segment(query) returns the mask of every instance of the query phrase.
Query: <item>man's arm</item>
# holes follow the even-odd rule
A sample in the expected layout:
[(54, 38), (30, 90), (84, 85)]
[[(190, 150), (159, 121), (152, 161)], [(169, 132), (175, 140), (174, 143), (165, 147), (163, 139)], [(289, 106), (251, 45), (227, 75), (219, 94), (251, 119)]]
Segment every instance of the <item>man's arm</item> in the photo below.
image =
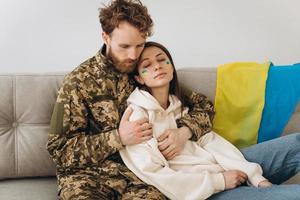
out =
[(178, 119), (177, 122), (178, 127), (182, 127), (185, 126), (189, 128), (191, 130), (192, 134), (191, 140), (196, 141), (203, 135), (208, 132), (211, 131), (212, 127), (212, 123), (215, 112), (214, 111), (213, 103), (210, 101), (208, 99), (205, 95), (193, 92), (189, 95), (186, 95), (184, 99), (185, 103), (189, 108), (189, 112), (185, 115)]
[(159, 143), (158, 146), (161, 152), (168, 161), (173, 158), (180, 153), (188, 139), (196, 141), (202, 136), (212, 130), (212, 122), (214, 114), (214, 110), (212, 102), (208, 100), (206, 96), (194, 92), (184, 98), (184, 105), (189, 107), (189, 113), (184, 112), (185, 114), (176, 120), (178, 129), (169, 129), (164, 132), (158, 139)]
[[(109, 156), (113, 154), (121, 148), (123, 147), (118, 134), (117, 130), (113, 125), (118, 123), (118, 110), (112, 110), (111, 115), (101, 117), (107, 120), (104, 124), (99, 124), (99, 118), (97, 122), (91, 114), (91, 109), (87, 104), (84, 97), (76, 84), (68, 84), (68, 81), (60, 90), (51, 120), (51, 124), (48, 143), (47, 144), (47, 149), (58, 167), (68, 168), (89, 166), (96, 165), (104, 161)], [(113, 103), (113, 101), (107, 101), (107, 108), (114, 108), (114, 105), (108, 105), (109, 103)], [(108, 126), (107, 124), (111, 124), (112, 126)]]
[(132, 107), (128, 107), (125, 111), (122, 117), (118, 131), (119, 131), (119, 135), (121, 139), (122, 144), (126, 145), (133, 145), (141, 143), (146, 141), (152, 138), (152, 126), (153, 125), (149, 124), (148, 117), (145, 115), (139, 115), (140, 113), (137, 115), (135, 111), (134, 113)]

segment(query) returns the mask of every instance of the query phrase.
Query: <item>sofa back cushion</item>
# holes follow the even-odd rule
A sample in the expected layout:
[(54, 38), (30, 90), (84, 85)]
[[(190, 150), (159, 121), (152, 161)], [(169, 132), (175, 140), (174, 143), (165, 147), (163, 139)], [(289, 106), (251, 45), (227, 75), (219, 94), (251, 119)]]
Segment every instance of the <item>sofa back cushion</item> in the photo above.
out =
[[(208, 98), (214, 102), (216, 87), (217, 68), (185, 68), (187, 69), (182, 69), (178, 70), (178, 75), (180, 84), (183, 89), (189, 88), (187, 89), (195, 91), (205, 94)], [(283, 132), (283, 136), (284, 135), (291, 133), (300, 132), (300, 103), (299, 103), (293, 115), (290, 119)]]
[(58, 89), (64, 77), (63, 73), (61, 74), (45, 74), (23, 75), (0, 75), (0, 179), (7, 178), (35, 176), (50, 176), (55, 174), (55, 167), (46, 149), (47, 136), (49, 128), (49, 124)]
[[(36, 74), (18, 75), (14, 74), (10, 75), (0, 75), (0, 179), (20, 177), (45, 176), (50, 176), (55, 175), (55, 167), (46, 149), (46, 144), (51, 116), (59, 87), (60, 87), (65, 73), (59, 73), (55, 74)], [(180, 84), (183, 88), (187, 88), (204, 94), (214, 101), (216, 81), (216, 68), (192, 68), (188, 69), (177, 70)], [(285, 133), (300, 132), (300, 105), (297, 109), (284, 131)]]

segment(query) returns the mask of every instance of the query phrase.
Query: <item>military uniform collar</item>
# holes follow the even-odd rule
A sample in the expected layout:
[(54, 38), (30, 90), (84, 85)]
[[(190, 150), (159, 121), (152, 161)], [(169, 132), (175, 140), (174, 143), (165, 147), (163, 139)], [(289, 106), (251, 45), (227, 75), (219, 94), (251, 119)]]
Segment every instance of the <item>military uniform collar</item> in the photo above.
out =
[(117, 70), (115, 66), (111, 60), (106, 56), (105, 57), (106, 50), (106, 46), (105, 43), (97, 53), (95, 57), (98, 64), (99, 68), (102, 68), (105, 72), (114, 74), (115, 75), (118, 77), (125, 75), (123, 74)]

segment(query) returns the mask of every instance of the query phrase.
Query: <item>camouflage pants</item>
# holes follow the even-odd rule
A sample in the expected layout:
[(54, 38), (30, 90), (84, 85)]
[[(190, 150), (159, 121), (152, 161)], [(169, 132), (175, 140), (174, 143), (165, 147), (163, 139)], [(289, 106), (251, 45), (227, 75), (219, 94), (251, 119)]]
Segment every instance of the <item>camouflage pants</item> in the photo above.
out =
[(59, 199), (64, 200), (120, 200), (118, 199), (125, 200), (140, 200), (144, 199), (151, 200), (167, 200), (167, 198), (155, 188), (151, 186), (144, 184), (135, 185), (134, 183), (129, 183), (122, 195), (117, 192), (111, 188), (101, 183), (101, 180), (97, 180), (94, 176), (88, 175), (82, 174), (84, 175), (71, 175), (65, 176), (60, 178), (59, 183), (59, 189), (60, 187), (59, 195)]

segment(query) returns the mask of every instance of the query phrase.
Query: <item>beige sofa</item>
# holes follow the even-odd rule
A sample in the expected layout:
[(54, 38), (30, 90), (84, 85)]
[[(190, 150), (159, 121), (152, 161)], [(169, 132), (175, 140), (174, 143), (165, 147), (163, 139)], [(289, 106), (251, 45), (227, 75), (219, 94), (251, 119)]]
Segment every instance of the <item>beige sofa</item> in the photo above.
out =
[[(64, 74), (62, 73), (51, 74), (4, 74), (0, 75), (0, 199), (11, 200), (17, 199), (28, 200), (33, 200), (37, 199), (50, 200), (57, 199), (55, 172), (55, 167), (45, 148), (47, 139), (47, 134), (49, 127), (49, 123), (58, 88), (61, 84)], [(182, 86), (206, 94), (210, 99), (214, 99), (216, 75), (216, 69), (212, 68), (198, 68), (196, 69), (189, 69), (179, 70), (179, 78)], [(300, 132), (300, 107), (298, 106), (297, 110), (287, 126), (284, 133)], [(289, 182), (300, 182), (300, 177), (297, 177)]]

